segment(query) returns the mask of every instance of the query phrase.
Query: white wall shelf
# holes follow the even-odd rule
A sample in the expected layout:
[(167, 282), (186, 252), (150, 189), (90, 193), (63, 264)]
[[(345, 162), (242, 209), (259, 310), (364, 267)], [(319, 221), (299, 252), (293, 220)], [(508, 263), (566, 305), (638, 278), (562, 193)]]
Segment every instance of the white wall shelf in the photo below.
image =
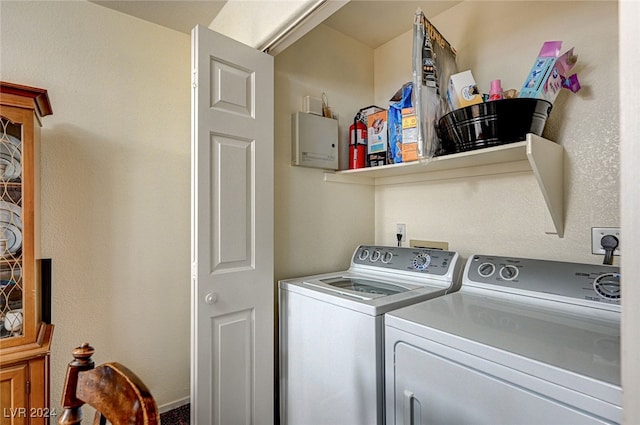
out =
[(330, 182), (372, 185), (383, 185), (422, 182), (449, 179), (532, 171), (540, 188), (550, 214), (557, 235), (562, 238), (564, 232), (563, 161), (563, 148), (556, 143), (533, 134), (528, 134), (525, 141), (411, 162), (368, 168), (323, 173), (325, 181)]

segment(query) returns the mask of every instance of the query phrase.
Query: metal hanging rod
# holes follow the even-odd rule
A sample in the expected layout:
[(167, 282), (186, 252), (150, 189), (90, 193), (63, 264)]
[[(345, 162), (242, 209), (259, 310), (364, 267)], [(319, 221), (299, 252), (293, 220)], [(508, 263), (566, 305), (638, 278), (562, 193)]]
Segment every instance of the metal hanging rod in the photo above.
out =
[(258, 50), (268, 53), (281, 42), (291, 33), (309, 18), (318, 10), (326, 4), (330, 0), (318, 0), (311, 6), (271, 39), (261, 46)]

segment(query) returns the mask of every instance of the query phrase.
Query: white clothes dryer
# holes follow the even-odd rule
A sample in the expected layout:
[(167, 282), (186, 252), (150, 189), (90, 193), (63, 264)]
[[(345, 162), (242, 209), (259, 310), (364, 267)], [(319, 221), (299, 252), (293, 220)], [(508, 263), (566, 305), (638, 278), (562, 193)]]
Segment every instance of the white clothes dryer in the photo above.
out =
[(605, 424), (620, 423), (622, 419), (620, 361), (620, 276), (618, 267), (480, 255), (474, 255), (466, 262), (460, 291), (388, 313), (385, 318), (386, 416), (387, 424), (564, 424)]
[(454, 252), (418, 248), (367, 246), (362, 245), (355, 250), (348, 270), (294, 279), (279, 281), (280, 415), (282, 424), (295, 425), (384, 424), (384, 314), (395, 309), (449, 293), (458, 288), (459, 255)]

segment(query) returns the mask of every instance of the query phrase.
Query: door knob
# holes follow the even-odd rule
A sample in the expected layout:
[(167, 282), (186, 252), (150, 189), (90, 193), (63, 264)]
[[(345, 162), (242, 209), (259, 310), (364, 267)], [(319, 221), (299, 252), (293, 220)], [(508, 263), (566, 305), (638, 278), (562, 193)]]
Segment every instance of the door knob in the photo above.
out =
[(205, 303), (210, 305), (216, 303), (217, 301), (217, 294), (213, 293), (210, 293), (205, 296)]

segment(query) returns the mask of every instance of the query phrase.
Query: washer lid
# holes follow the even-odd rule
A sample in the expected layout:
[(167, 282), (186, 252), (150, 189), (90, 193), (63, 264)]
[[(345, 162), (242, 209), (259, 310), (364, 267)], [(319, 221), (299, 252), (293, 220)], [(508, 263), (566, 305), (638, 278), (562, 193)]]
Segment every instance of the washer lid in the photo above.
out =
[(295, 293), (346, 308), (358, 311), (370, 315), (378, 316), (390, 311), (410, 304), (446, 294), (451, 288), (451, 284), (445, 286), (441, 281), (434, 285), (426, 284), (423, 279), (416, 279), (412, 281), (408, 279), (397, 280), (385, 279), (373, 274), (365, 275), (344, 271), (345, 272), (332, 273), (279, 281), (279, 287), (280, 291)]
[(402, 286), (378, 281), (352, 277), (341, 276), (318, 280), (331, 288), (335, 288), (339, 293), (346, 293), (343, 291), (348, 291), (347, 294), (358, 297), (362, 299), (372, 299), (402, 293), (419, 287), (415, 285), (406, 285)]

